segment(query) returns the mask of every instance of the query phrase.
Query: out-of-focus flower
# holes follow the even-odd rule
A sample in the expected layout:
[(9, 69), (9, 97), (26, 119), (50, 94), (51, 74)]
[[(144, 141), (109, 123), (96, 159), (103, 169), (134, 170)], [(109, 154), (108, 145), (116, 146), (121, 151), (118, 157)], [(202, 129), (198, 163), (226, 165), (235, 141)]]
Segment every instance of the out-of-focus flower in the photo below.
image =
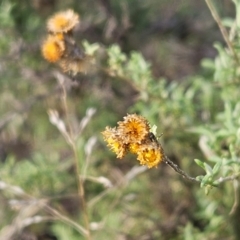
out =
[(92, 65), (92, 59), (90, 56), (86, 56), (82, 59), (78, 59), (66, 58), (62, 58), (59, 62), (60, 67), (61, 67), (64, 72), (70, 72), (74, 75), (75, 75), (80, 72), (81, 73), (85, 73), (89, 71)]
[(70, 9), (69, 10), (63, 11), (56, 14), (48, 20), (47, 25), (48, 30), (53, 33), (66, 33), (72, 30), (79, 22), (79, 16)]
[(155, 136), (150, 130), (150, 125), (147, 120), (143, 117), (135, 114), (130, 114), (124, 117), (124, 121), (118, 121), (118, 127), (112, 128), (106, 127), (106, 131), (102, 132), (104, 139), (108, 144), (111, 150), (116, 153), (118, 158), (123, 158), (128, 151), (134, 154), (137, 154), (137, 158), (141, 165), (146, 165), (150, 168), (158, 165), (162, 161), (164, 157), (164, 153), (162, 148), (160, 144), (157, 140)]
[(75, 76), (78, 73), (87, 73), (93, 70), (94, 64), (94, 60), (93, 56), (87, 55), (83, 49), (77, 45), (72, 33), (73, 28), (79, 23), (79, 16), (71, 9), (57, 13), (47, 21), (47, 28), (49, 32), (46, 40), (42, 46), (42, 54), (45, 59), (50, 62), (58, 64), (64, 72), (67, 72)]
[(60, 41), (64, 41), (64, 34), (62, 33), (57, 33), (53, 35)]
[(65, 49), (65, 45), (64, 42), (59, 39), (59, 36), (55, 36), (49, 35), (47, 39), (45, 41), (42, 46), (42, 54), (45, 59), (50, 62), (56, 62), (61, 58), (63, 54)]

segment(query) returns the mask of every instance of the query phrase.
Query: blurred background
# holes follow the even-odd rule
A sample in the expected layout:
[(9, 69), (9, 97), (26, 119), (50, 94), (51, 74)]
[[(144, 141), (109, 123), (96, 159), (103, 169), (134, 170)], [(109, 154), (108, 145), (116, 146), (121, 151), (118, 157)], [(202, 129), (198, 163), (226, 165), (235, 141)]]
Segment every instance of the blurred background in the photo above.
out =
[[(166, 84), (184, 82), (202, 73), (201, 62), (204, 58), (214, 59), (218, 52), (212, 47), (215, 42), (223, 42), (223, 38), (204, 1), (180, 0), (150, 0), (146, 1), (136, 0), (68, 0), (0, 0), (0, 159), (1, 165), (0, 180), (19, 186), (37, 199), (45, 199), (64, 214), (78, 222), (81, 217), (72, 162), (72, 154), (65, 140), (54, 126), (49, 122), (47, 109), (56, 109), (64, 117), (64, 110), (61, 103), (61, 92), (56, 79), (63, 77), (69, 81), (68, 92), (68, 108), (76, 124), (84, 118), (91, 108), (97, 110), (81, 134), (78, 144), (81, 158), (85, 160), (89, 145), (91, 150), (90, 159), (89, 176), (104, 176), (116, 186), (121, 183), (116, 189), (97, 202), (91, 213), (94, 222), (106, 221), (104, 227), (94, 235), (94, 239), (140, 240), (175, 239), (231, 239), (228, 225), (222, 226), (222, 231), (211, 235), (211, 229), (206, 230), (210, 220), (202, 213), (208, 202), (197, 200), (204, 194), (197, 184), (184, 180), (171, 169), (163, 164), (156, 168), (144, 172), (131, 181), (126, 181), (126, 174), (138, 163), (134, 156), (130, 155), (119, 161), (107, 148), (100, 133), (108, 126), (114, 126), (128, 113), (136, 112), (142, 114), (153, 124), (157, 125), (159, 133), (163, 133), (165, 151), (173, 161), (177, 163), (194, 177), (202, 172), (194, 166), (193, 159), (203, 157), (198, 145), (198, 136), (184, 131), (184, 127), (178, 121), (179, 112), (170, 119), (148, 114), (151, 110), (157, 112), (165, 102), (152, 106), (150, 101), (146, 102), (144, 111), (139, 100), (139, 91), (128, 81), (120, 80), (102, 71), (94, 71), (74, 76), (62, 72), (56, 65), (46, 62), (41, 55), (41, 44), (46, 35), (46, 20), (55, 13), (70, 8), (80, 15), (80, 23), (73, 34), (78, 44), (85, 40), (91, 44), (98, 43), (102, 50), (99, 65), (103, 66), (106, 53), (103, 49), (108, 49), (113, 44), (119, 45), (123, 53), (128, 56), (134, 51), (141, 53), (149, 64), (153, 78), (158, 82), (162, 79), (166, 79)], [(28, 225), (15, 234), (13, 239), (24, 240), (38, 240), (83, 239), (72, 228), (57, 221), (51, 221)], [(16, 197), (10, 192), (1, 191), (0, 196), (0, 229), (12, 225), (17, 214), (21, 209), (20, 201), (16, 207), (13, 201)], [(86, 181), (85, 185), (87, 200), (91, 201), (105, 190), (102, 185)], [(235, 12), (232, 2), (221, 0), (217, 5), (220, 15), (233, 16)], [(38, 207), (35, 211), (44, 215)], [(90, 141), (96, 139), (94, 147)], [(204, 237), (204, 231), (208, 232), (207, 238)], [(198, 118), (198, 111), (193, 114)], [(228, 214), (223, 210), (221, 214)], [(215, 198), (219, 198), (216, 192)]]

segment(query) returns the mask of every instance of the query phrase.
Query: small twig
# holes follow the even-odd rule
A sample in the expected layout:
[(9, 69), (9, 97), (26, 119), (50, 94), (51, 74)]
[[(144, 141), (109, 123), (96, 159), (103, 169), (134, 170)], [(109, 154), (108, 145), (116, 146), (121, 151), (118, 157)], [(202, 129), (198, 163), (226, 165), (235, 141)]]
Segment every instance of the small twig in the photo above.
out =
[[(134, 167), (127, 173), (125, 175), (122, 180), (117, 181), (117, 183), (113, 186), (106, 188), (103, 192), (99, 194), (95, 197), (89, 201), (89, 206), (91, 209), (95, 205), (108, 194), (111, 192), (115, 191), (113, 190), (117, 190), (127, 184), (125, 183), (131, 181), (138, 175), (147, 170), (147, 167), (145, 166), (137, 166), (139, 167)], [(115, 197), (116, 199), (117, 197), (117, 193)]]
[[(56, 209), (53, 208), (49, 206), (46, 200), (42, 199), (37, 199), (32, 196), (24, 191), (23, 189), (18, 186), (8, 184), (3, 181), (0, 181), (0, 190), (9, 191), (15, 195), (20, 197), (25, 200), (28, 201), (28, 205), (32, 202), (39, 205), (43, 209), (54, 217), (58, 220), (63, 222), (74, 228), (77, 231), (85, 237), (87, 237), (89, 231), (78, 223), (72, 220), (66, 216), (62, 214)], [(16, 233), (15, 232), (17, 229), (15, 225), (16, 224), (13, 224), (4, 229), (0, 230), (0, 240), (11, 239), (5, 236), (12, 236)], [(29, 215), (25, 218), (21, 216), (21, 223), (23, 223), (24, 219), (28, 219)], [(39, 208), (38, 210), (40, 210), (40, 207)], [(19, 218), (18, 215), (17, 218)], [(46, 217), (45, 220), (47, 220)], [(51, 218), (48, 219), (51, 220)]]
[(70, 225), (71, 226), (76, 230), (83, 235), (83, 236), (88, 237), (89, 233), (89, 231), (90, 230), (86, 229), (76, 222), (72, 220), (66, 216), (65, 216), (55, 209), (49, 206), (50, 205), (45, 205), (45, 210), (47, 211), (55, 217), (65, 223)]
[(175, 171), (181, 175), (185, 178), (191, 181), (200, 182), (200, 181), (195, 178), (190, 176), (181, 169), (179, 168), (177, 164), (173, 163), (166, 155), (164, 152), (164, 151), (161, 145), (154, 134), (151, 134), (152, 139), (153, 137), (153, 141), (155, 141), (158, 145), (160, 147), (160, 151), (163, 156), (163, 162), (167, 164), (169, 166)]
[(163, 162), (167, 164), (169, 166), (175, 171), (181, 175), (183, 175), (181, 176), (191, 181), (197, 182), (201, 182), (195, 178), (190, 176), (181, 169), (174, 163), (165, 155), (164, 154)]
[(233, 55), (236, 62), (236, 63), (240, 64), (239, 59), (234, 49), (230, 40), (226, 29), (223, 25), (219, 16), (211, 1), (212, 0), (205, 0), (208, 7), (214, 19), (218, 25), (219, 28), (228, 47)]
[[(181, 175), (185, 178), (191, 181), (197, 182), (201, 182), (201, 181), (195, 178), (190, 176), (181, 169), (174, 163), (164, 154), (163, 162), (170, 166), (172, 169)], [(225, 177), (226, 178), (220, 177), (218, 180), (214, 181), (214, 185), (212, 186), (216, 186), (224, 182), (229, 181), (233, 181), (238, 178), (239, 178), (240, 174), (240, 172), (231, 176)]]
[(217, 180), (216, 181), (215, 180), (216, 184), (218, 184), (228, 181), (232, 181), (236, 179), (240, 176), (240, 172), (238, 172), (238, 173), (231, 176), (225, 177), (226, 178), (221, 177)]

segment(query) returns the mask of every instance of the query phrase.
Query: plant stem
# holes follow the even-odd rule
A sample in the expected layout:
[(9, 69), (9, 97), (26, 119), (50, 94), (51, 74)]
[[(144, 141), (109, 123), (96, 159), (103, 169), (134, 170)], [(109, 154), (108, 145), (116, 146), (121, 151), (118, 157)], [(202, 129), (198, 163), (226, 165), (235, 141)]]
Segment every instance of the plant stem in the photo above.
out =
[(240, 62), (238, 57), (234, 49), (230, 40), (226, 29), (223, 25), (219, 16), (211, 1), (212, 0), (205, 0), (208, 7), (214, 19), (218, 25), (224, 39), (234, 58), (237, 64), (239, 64)]
[[(56, 209), (52, 208), (54, 207), (49, 206), (48, 201), (47, 199), (37, 199), (31, 195), (27, 193), (21, 188), (18, 186), (11, 185), (6, 183), (2, 181), (0, 181), (0, 190), (10, 191), (13, 194), (18, 197), (20, 197), (25, 200), (28, 204), (32, 202), (36, 203), (37, 201), (39, 205), (43, 207), (42, 208), (56, 218), (56, 219), (65, 223), (72, 227), (81, 234), (86, 237), (87, 237), (88, 231), (82, 226), (65, 216)], [(13, 225), (14, 233), (16, 232), (14, 231), (18, 231), (22, 228), (18, 228), (21, 226), (16, 227), (13, 222), (12, 227)], [(2, 231), (0, 231), (0, 239), (7, 239)]]
[(164, 154), (163, 162), (167, 164), (169, 166), (175, 171), (181, 175), (183, 175), (181, 176), (191, 181), (197, 182), (201, 182), (195, 178), (190, 176), (181, 169), (174, 163)]
[(226, 178), (220, 177), (218, 180), (214, 181), (218, 184), (220, 184), (227, 181), (232, 181), (238, 178), (239, 178), (240, 174), (240, 172), (237, 173), (231, 176), (225, 177)]
[(83, 180), (80, 176), (80, 170), (78, 158), (77, 148), (75, 142), (72, 142), (72, 149), (74, 153), (75, 167), (76, 174), (77, 180), (78, 192), (81, 204), (82, 212), (83, 210), (83, 215), (85, 226), (85, 227), (88, 231), (87, 238), (89, 240), (91, 240), (91, 237), (89, 223), (89, 219), (88, 215), (87, 206), (85, 199), (84, 182), (84, 178)]
[(89, 224), (89, 219), (88, 215), (87, 206), (85, 199), (84, 182), (84, 180), (80, 177), (81, 175), (80, 171), (79, 160), (76, 142), (76, 139), (73, 132), (71, 125), (71, 121), (70, 121), (68, 108), (67, 101), (67, 95), (66, 90), (64, 84), (64, 82), (60, 82), (63, 92), (62, 99), (67, 121), (68, 128), (70, 139), (69, 143), (72, 149), (74, 156), (75, 173), (76, 177), (78, 192), (79, 197), (84, 220), (85, 226), (86, 231), (87, 229), (86, 239), (91, 240), (91, 236)]
[(47, 211), (58, 219), (65, 223), (69, 224), (71, 226), (80, 233), (84, 236), (87, 237), (88, 233), (89, 232), (80, 225), (75, 222), (67, 217), (63, 215), (55, 209), (46, 204), (45, 206), (45, 210)]

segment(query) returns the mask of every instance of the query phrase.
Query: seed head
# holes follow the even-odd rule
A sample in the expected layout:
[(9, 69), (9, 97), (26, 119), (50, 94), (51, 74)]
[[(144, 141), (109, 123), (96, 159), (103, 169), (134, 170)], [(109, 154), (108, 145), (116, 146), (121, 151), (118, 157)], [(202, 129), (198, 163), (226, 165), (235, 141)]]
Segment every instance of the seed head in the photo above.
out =
[(143, 117), (135, 114), (130, 114), (125, 117), (123, 121), (118, 121), (118, 127), (112, 128), (106, 127), (106, 131), (102, 132), (104, 139), (108, 144), (111, 150), (116, 153), (118, 158), (123, 158), (128, 151), (132, 153), (137, 155), (137, 159), (141, 165), (146, 165), (150, 168), (157, 166), (164, 158), (164, 153), (162, 148), (160, 144), (155, 136), (150, 130), (150, 125), (147, 120)]

